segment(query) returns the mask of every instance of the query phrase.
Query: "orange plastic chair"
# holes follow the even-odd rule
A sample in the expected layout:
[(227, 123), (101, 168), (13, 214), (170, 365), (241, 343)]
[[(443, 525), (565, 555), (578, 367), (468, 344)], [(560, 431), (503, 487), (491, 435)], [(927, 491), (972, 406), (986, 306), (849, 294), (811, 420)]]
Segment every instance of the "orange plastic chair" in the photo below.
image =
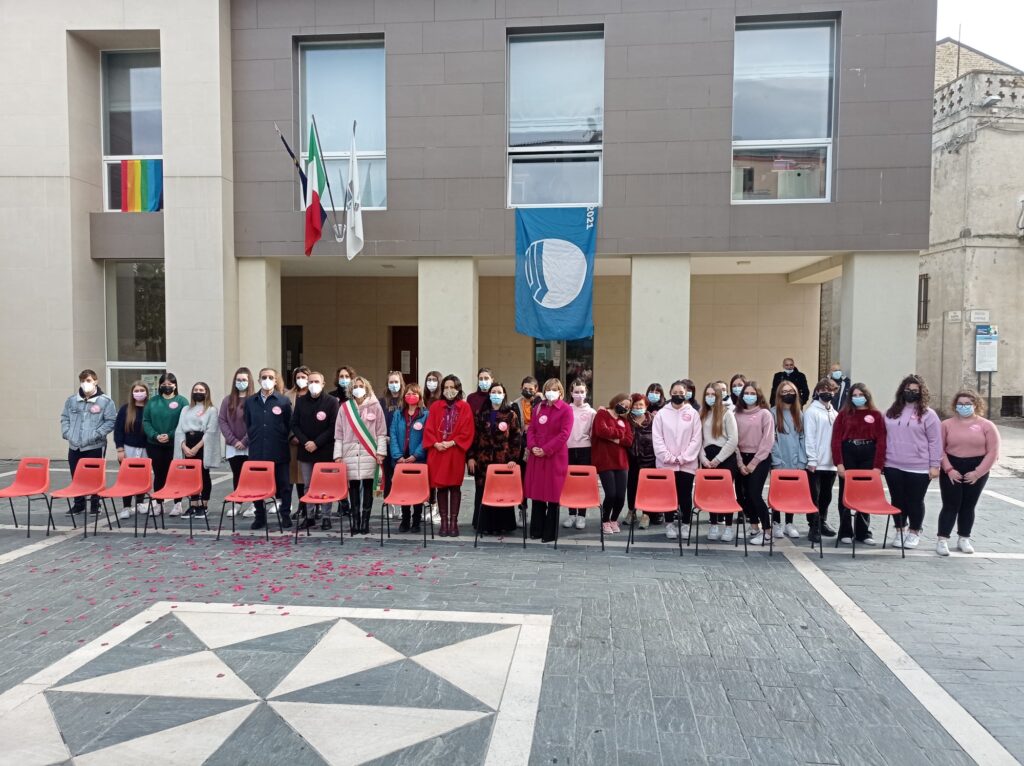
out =
[[(226, 496), (223, 502), (216, 539), (220, 540), (226, 506), (229, 502), (235, 505), (240, 503), (273, 500), (275, 512), (278, 518), (279, 530), (283, 531), (276, 493), (275, 470), (275, 464), (271, 461), (260, 461), (250, 460), (243, 464), (237, 488)], [(235, 514), (231, 518), (232, 534), (235, 534)], [(269, 524), (265, 528), (265, 537), (269, 542)]]
[[(100, 497), (106, 512), (106, 499), (116, 499), (144, 495), (148, 498), (152, 491), (152, 464), (150, 458), (126, 458), (121, 464), (114, 484), (100, 493)], [(138, 516), (136, 512), (134, 535), (138, 536)]]
[[(420, 463), (403, 463), (396, 464), (392, 480), (390, 493), (383, 500), (381, 508), (381, 521), (380, 544), (382, 548), (384, 543), (385, 523), (387, 527), (387, 534), (390, 539), (390, 517), (385, 513), (384, 505), (412, 506), (424, 503), (429, 499), (430, 492), (428, 468), (426, 464)], [(423, 524), (423, 546), (426, 547), (426, 525)], [(434, 536), (432, 515), (430, 514), (431, 540)]]
[[(600, 514), (601, 500), (599, 492), (599, 482), (596, 467), (587, 465), (570, 465), (560, 498), (560, 505), (571, 508), (584, 509), (597, 508)], [(605, 545), (603, 525), (599, 524), (602, 551), (606, 550)], [(526, 545), (526, 529), (524, 525), (524, 549)], [(556, 525), (556, 547), (557, 545), (558, 527)]]
[[(695, 555), (699, 555), (699, 529), (700, 513), (717, 514), (740, 514), (738, 521), (742, 528), (744, 555), (748, 555), (746, 526), (741, 507), (736, 499), (732, 472), (726, 469), (698, 469), (695, 480), (693, 514), (696, 519), (696, 532)], [(734, 545), (738, 546), (738, 536)]]
[(50, 462), (48, 458), (39, 458), (29, 457), (20, 459), (14, 481), (11, 485), (0, 490), (0, 498), (8, 498), (14, 523), (17, 529), (18, 523), (13, 504), (13, 498), (25, 498), (28, 504), (27, 517), (27, 537), (30, 537), (31, 523), (31, 502), (33, 497), (41, 498), (46, 503), (49, 515), (46, 532), (49, 536), (51, 524), (56, 532), (56, 527), (52, 514), (52, 501), (45, 495), (49, 491), (50, 477), (49, 472)]
[[(51, 498), (67, 498), (69, 512), (71, 508), (71, 499), (95, 495), (99, 495), (105, 486), (106, 461), (102, 458), (83, 458), (78, 463), (70, 484), (66, 487), (51, 493)], [(83, 523), (83, 530), (87, 537), (87, 517)], [(109, 515), (107, 514), (108, 528), (113, 529)], [(77, 528), (73, 514), (71, 514), (73, 527)]]
[(485, 509), (489, 507), (517, 507), (523, 500), (523, 489), (520, 465), (515, 465), (510, 468), (505, 464), (492, 464), (487, 466), (479, 516), (474, 541), (474, 548), (476, 548), (480, 534), (480, 529), (484, 527)]
[[(151, 500), (159, 503), (163, 501), (195, 496), (201, 494), (203, 485), (202, 474), (202, 461), (198, 459), (174, 459), (170, 464), (165, 485), (159, 490), (152, 493)], [(193, 515), (189, 513), (189, 537), (193, 537)], [(143, 536), (145, 537), (148, 530), (150, 514), (147, 513)], [(208, 532), (210, 530), (208, 517), (204, 515)], [(163, 519), (162, 506), (159, 516)], [(166, 530), (166, 521), (162, 522)]]
[[(347, 468), (344, 463), (325, 463), (314, 463), (309, 484), (304, 495), (298, 500), (307, 506), (337, 503), (348, 497), (349, 492), (348, 487)], [(294, 541), (297, 545), (300, 525), (296, 519), (294, 535)], [(343, 545), (343, 524), (339, 523), (339, 545)], [(310, 536), (310, 530), (308, 526), (305, 533)]]
[[(776, 469), (771, 471), (768, 498), (768, 507), (773, 511), (797, 515), (808, 515), (817, 514), (818, 510), (811, 496), (809, 480), (806, 471), (797, 469)], [(774, 534), (769, 539), (770, 555), (773, 555), (773, 544)], [(823, 558), (823, 546), (819, 543), (819, 555)], [(815, 548), (815, 543), (811, 541), (811, 549)]]
[[(873, 515), (887, 515), (886, 525), (882, 547), (885, 548), (890, 520), (901, 513), (899, 509), (889, 503), (885, 496), (879, 470), (851, 470), (845, 470), (844, 483), (843, 504), (851, 511)], [(904, 530), (900, 527), (901, 557), (905, 559), (905, 551), (902, 547)], [(856, 538), (853, 538), (853, 556), (855, 557)]]
[[(635, 504), (636, 510), (651, 513), (669, 513), (678, 511), (679, 505), (675, 482), (674, 472), (670, 469), (648, 469), (640, 469)], [(633, 538), (636, 522), (634, 517), (627, 541), (627, 553)], [(681, 531), (682, 517), (677, 513), (676, 523), (677, 531)], [(678, 536), (680, 555), (682, 555), (682, 535)]]

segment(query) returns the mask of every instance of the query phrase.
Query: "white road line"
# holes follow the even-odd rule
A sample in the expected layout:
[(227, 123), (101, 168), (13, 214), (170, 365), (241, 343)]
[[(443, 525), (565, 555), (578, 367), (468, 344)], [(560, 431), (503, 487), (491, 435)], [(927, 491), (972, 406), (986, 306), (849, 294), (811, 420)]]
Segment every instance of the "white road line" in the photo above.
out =
[[(43, 538), (37, 542), (28, 544), (19, 548), (0, 555), (0, 566), (8, 563), (60, 542), (70, 537), (71, 532), (53, 532), (50, 537)], [(14, 529), (14, 526), (4, 525), (3, 528), (8, 529)]]
[(796, 550), (785, 550), (784, 554), (796, 569), (930, 713), (977, 763), (987, 766), (1019, 766), (1019, 762), (894, 640), (857, 605), (852, 599), (807, 556)]
[(997, 492), (987, 489), (983, 490), (983, 494), (993, 497), (1000, 500), (1018, 507), (1024, 508), (1024, 503), (1018, 500)]

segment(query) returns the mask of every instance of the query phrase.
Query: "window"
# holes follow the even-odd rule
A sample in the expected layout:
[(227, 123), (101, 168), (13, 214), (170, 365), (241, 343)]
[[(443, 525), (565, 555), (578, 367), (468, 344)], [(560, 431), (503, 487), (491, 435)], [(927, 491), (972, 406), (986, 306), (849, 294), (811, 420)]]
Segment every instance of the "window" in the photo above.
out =
[(601, 204), (602, 178), (604, 64), (604, 40), (601, 32), (510, 35), (508, 39), (508, 206), (597, 206)]
[[(385, 52), (383, 40), (353, 42), (308, 43), (300, 46), (301, 109), (300, 143), (303, 166), (308, 157), (308, 141), (311, 119), (315, 114), (324, 161), (333, 192), (335, 209), (344, 210), (344, 191), (347, 185), (353, 121), (357, 122), (356, 145), (363, 209), (384, 209), (387, 205), (385, 75)], [(322, 202), (330, 210), (330, 199)]]
[(107, 51), (102, 53), (102, 108), (104, 209), (108, 211), (137, 212), (155, 212), (163, 208), (162, 123), (160, 70), (160, 51)]
[(829, 200), (832, 150), (834, 70), (836, 23), (831, 20), (777, 23), (740, 23), (736, 29), (734, 64), (732, 198), (734, 202), (804, 202)]
[(918, 284), (917, 315), (918, 329), (927, 329), (929, 326), (928, 307), (929, 301), (929, 286), (930, 278), (928, 274), (920, 274)]
[(140, 378), (150, 385), (151, 391), (156, 391), (156, 379), (165, 370), (166, 348), (164, 266), (163, 261), (107, 261), (105, 265), (108, 392), (118, 402), (127, 401), (131, 384)]

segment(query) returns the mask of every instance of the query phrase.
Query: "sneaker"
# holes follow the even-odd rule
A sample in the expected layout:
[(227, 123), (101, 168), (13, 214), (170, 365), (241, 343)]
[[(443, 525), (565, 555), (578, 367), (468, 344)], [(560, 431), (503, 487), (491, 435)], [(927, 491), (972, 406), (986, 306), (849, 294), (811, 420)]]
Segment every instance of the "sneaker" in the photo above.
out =
[(959, 537), (957, 546), (960, 551), (965, 554), (973, 554), (975, 550), (969, 537)]
[(772, 529), (773, 537), (776, 539), (782, 539), (785, 533), (783, 529), (783, 525), (780, 523), (772, 523)]
[(749, 545), (761, 545), (759, 546), (769, 545), (773, 535), (769, 532), (765, 532), (757, 535), (749, 540)]
[(726, 526), (722, 533), (721, 540), (726, 543), (734, 541), (736, 535), (734, 529), (730, 526)]
[(154, 517), (160, 515), (164, 514), (164, 504), (161, 502), (151, 502), (149, 509), (149, 515)]
[(950, 552), (947, 539), (943, 538), (939, 538), (936, 543), (936, 547), (935, 549), (937, 554), (944, 557), (949, 556)]
[(122, 520), (129, 519), (131, 515), (131, 511), (128, 507), (124, 507), (118, 514), (118, 518)]
[(821, 524), (821, 535), (825, 537), (836, 537), (836, 531), (832, 528), (826, 522)]
[(844, 545), (851, 545), (853, 541), (851, 537), (845, 536), (840, 538), (840, 543)]
[(712, 524), (709, 531), (708, 536), (708, 541), (716, 541), (721, 539), (721, 532), (720, 525), (716, 524)]
[(793, 523), (786, 523), (783, 530), (784, 535), (790, 538), (794, 539), (798, 539), (801, 535)]
[(630, 525), (637, 523), (637, 519), (635, 511), (629, 511), (625, 517), (623, 523)]
[(562, 522), (562, 527), (568, 529), (574, 527), (576, 522), (576, 516), (569, 516)]
[(761, 536), (762, 534), (760, 527), (755, 527), (757, 528), (752, 527), (752, 528), (748, 530), (748, 540), (752, 540), (757, 537)]
[(144, 515), (149, 512), (150, 504), (151, 503), (145, 502), (135, 505), (135, 512), (140, 515)]
[(583, 530), (586, 528), (586, 524), (585, 517), (581, 515), (577, 515), (575, 518), (575, 529), (579, 530)]
[(641, 513), (640, 518), (638, 525), (639, 529), (648, 529), (650, 525), (651, 521), (651, 517), (645, 513)]
[(903, 547), (907, 549), (912, 549), (917, 548), (920, 540), (920, 535), (912, 532), (906, 535)]
[[(900, 548), (904, 546), (901, 542), (901, 537), (899, 528), (896, 528), (892, 539), (889, 543), (889, 546), (893, 548)], [(908, 539), (910, 536), (905, 533), (904, 536), (904, 540)]]
[(612, 529), (612, 533), (621, 533), (621, 527), (617, 521), (610, 521), (609, 523)]
[(244, 518), (254, 518), (256, 513), (254, 505), (251, 505), (241, 512), (241, 516)]
[(228, 517), (234, 517), (237, 512), (237, 506), (234, 504), (229, 504), (224, 514)]
[(608, 535), (613, 534), (613, 529), (610, 522), (603, 522), (601, 527), (603, 534)]
[(877, 544), (873, 537), (868, 537), (866, 538), (857, 540), (858, 545), (870, 546), (874, 546)]
[(176, 502), (173, 507), (169, 514), (172, 517), (179, 517), (183, 515), (183, 510), (180, 502)]
[(666, 525), (665, 533), (667, 539), (672, 540), (678, 539), (679, 535), (677, 527), (675, 523), (671, 523)]

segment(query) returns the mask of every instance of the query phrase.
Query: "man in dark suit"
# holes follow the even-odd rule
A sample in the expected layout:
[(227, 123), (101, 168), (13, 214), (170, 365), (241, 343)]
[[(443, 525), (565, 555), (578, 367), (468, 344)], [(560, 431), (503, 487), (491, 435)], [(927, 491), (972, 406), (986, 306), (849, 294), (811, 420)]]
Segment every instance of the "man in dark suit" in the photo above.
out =
[(774, 406), (775, 402), (775, 394), (778, 387), (783, 381), (788, 381), (794, 384), (797, 388), (800, 401), (802, 406), (806, 404), (810, 394), (807, 381), (806, 376), (796, 368), (794, 360), (788, 357), (783, 360), (782, 371), (778, 372), (774, 375), (770, 395), (770, 404)]

